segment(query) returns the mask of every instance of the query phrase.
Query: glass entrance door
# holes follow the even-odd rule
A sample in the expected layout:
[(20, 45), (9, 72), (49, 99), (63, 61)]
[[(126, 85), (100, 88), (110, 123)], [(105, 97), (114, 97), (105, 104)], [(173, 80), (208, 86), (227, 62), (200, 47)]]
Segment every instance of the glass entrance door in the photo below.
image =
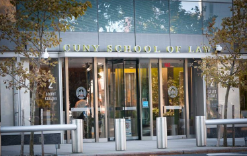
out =
[(69, 81), (69, 101), (71, 114), (73, 119), (83, 119), (84, 122), (83, 127), (83, 138), (89, 140), (89, 139), (94, 140), (95, 136), (95, 130), (94, 121), (95, 115), (94, 115), (93, 86), (93, 59), (91, 58), (69, 58), (68, 63), (68, 71), (69, 73), (68, 77)]
[(185, 133), (185, 120), (184, 93), (184, 68), (183, 70), (184, 61), (182, 60), (169, 60), (163, 59), (162, 62), (162, 82), (163, 82), (162, 86), (163, 92), (164, 112), (163, 117), (164, 115), (167, 119), (167, 132), (168, 136), (179, 135), (184, 135)]
[(114, 119), (119, 118), (125, 118), (126, 124), (126, 136), (128, 140), (135, 139), (139, 139), (139, 125), (138, 118), (139, 114), (138, 101), (137, 94), (138, 96), (138, 88), (137, 83), (138, 85), (137, 72), (137, 61), (112, 60), (107, 60), (108, 76), (107, 84), (108, 94), (108, 101), (109, 107), (108, 105), (109, 110), (108, 117), (108, 134), (109, 140), (114, 140)]

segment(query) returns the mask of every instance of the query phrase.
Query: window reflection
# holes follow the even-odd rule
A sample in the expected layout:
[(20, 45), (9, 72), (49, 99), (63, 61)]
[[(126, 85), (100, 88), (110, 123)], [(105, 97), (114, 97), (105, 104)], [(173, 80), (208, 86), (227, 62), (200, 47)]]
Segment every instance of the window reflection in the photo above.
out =
[(156, 136), (156, 118), (159, 117), (159, 110), (160, 112), (159, 105), (159, 86), (158, 81), (159, 83), (158, 78), (159, 73), (158, 70), (158, 59), (153, 59), (155, 60), (151, 60), (151, 72), (152, 88), (152, 106), (153, 110), (152, 108), (153, 122), (153, 135)]
[(167, 120), (167, 131), (168, 135), (184, 135), (184, 129), (185, 121), (184, 114), (185, 116), (184, 97), (184, 77), (183, 60), (164, 60), (166, 59), (162, 60), (162, 80), (163, 84), (162, 85), (164, 106), (164, 116), (166, 116)]
[(68, 66), (69, 74), (69, 99), (72, 116), (75, 119), (83, 119), (84, 121), (84, 133), (83, 131), (84, 138), (93, 138), (95, 137), (94, 132), (95, 132), (94, 121), (94, 111), (93, 90), (93, 70), (92, 59), (73, 58), (69, 58)]
[(106, 119), (105, 112), (106, 107), (105, 104), (105, 84), (104, 86), (105, 78), (105, 70), (104, 72), (105, 60), (103, 59), (99, 59), (97, 65), (97, 71), (98, 89), (98, 112), (99, 136), (101, 138), (105, 138), (106, 136), (106, 127), (105, 123)]
[(182, 34), (202, 34), (202, 16), (201, 12), (202, 12), (201, 6), (201, 2), (186, 2), (174, 1), (170, 1), (170, 18), (171, 18), (170, 22), (171, 24), (170, 29), (171, 33)]
[[(52, 74), (55, 79), (56, 83), (53, 83), (47, 82), (46, 86), (42, 87), (43, 86), (38, 86), (37, 91), (38, 89), (37, 93), (35, 103), (36, 101), (35, 112), (35, 125), (39, 125), (41, 122), (41, 109), (43, 109), (43, 124), (46, 125), (55, 124), (59, 124), (60, 122), (60, 104), (59, 100), (58, 75), (58, 65), (56, 64), (55, 66), (43, 65), (41, 67), (41, 71), (47, 71), (45, 72), (51, 71)], [(52, 59), (51, 58), (50, 63), (54, 63), (58, 61), (58, 59)]]
[(141, 106), (142, 112), (141, 110), (142, 124), (142, 135), (145, 136), (149, 136), (151, 135), (150, 118), (150, 108), (149, 91), (149, 70), (148, 68), (149, 64), (149, 60), (143, 60), (145, 59), (141, 60), (140, 61), (140, 70), (139, 68), (140, 74), (140, 78), (141, 84), (140, 88), (141, 94)]
[(169, 15), (168, 4), (168, 0), (162, 1), (164, 0), (136, 0), (135, 3), (136, 9), (135, 7), (136, 31), (138, 33), (169, 33)]
[[(73, 32), (97, 32), (97, 0), (90, 0), (91, 4), (92, 4), (92, 8), (88, 7), (87, 10), (83, 16), (81, 16), (76, 19), (75, 19), (74, 15), (72, 18), (60, 19), (61, 23), (62, 21), (66, 21), (70, 26), (68, 31)], [(82, 2), (85, 2), (87, 0), (82, 0)]]
[[(207, 112), (207, 119), (217, 119), (218, 117), (218, 110), (219, 110), (221, 106), (218, 106), (218, 85), (215, 83), (208, 84), (207, 82), (206, 89), (206, 98), (207, 110), (206, 108)], [(210, 79), (209, 77), (208, 79)]]
[(131, 0), (120, 1), (114, 0), (106, 0), (102, 1), (99, 1), (98, 9), (99, 23), (99, 32), (133, 32), (133, 24), (134, 26), (133, 17), (133, 6), (133, 1)]
[(221, 23), (223, 18), (227, 17), (231, 17), (232, 16), (232, 12), (230, 11), (230, 7), (233, 5), (230, 3), (205, 3), (204, 1), (203, 6), (203, 16), (204, 14), (203, 23), (204, 33), (206, 33), (208, 31), (207, 28), (208, 27), (210, 22), (212, 22), (212, 19), (215, 18), (216, 18), (215, 23), (215, 27), (217, 28), (221, 28)]

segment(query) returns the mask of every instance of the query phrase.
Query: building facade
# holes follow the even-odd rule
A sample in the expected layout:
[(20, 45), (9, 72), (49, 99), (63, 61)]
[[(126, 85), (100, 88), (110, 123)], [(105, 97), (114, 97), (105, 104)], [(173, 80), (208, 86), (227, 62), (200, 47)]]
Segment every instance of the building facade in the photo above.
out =
[[(42, 96), (37, 98), (35, 113), (35, 124), (39, 125), (42, 117), (45, 125), (70, 123), (72, 119), (84, 119), (84, 142), (104, 142), (114, 140), (114, 118), (125, 118), (127, 140), (151, 140), (156, 138), (156, 117), (163, 116), (167, 117), (167, 133), (170, 138), (189, 138), (195, 136), (195, 116), (205, 116), (209, 119), (219, 118), (224, 106), (224, 88), (213, 84), (208, 85), (201, 76), (196, 61), (206, 56), (210, 56), (213, 50), (210, 46), (205, 35), (208, 25), (212, 18), (216, 18), (216, 27), (220, 27), (222, 18), (231, 16), (232, 0), (135, 0), (118, 1), (114, 0), (90, 0), (93, 7), (88, 9), (85, 15), (76, 19), (62, 19), (70, 22), (71, 28), (66, 32), (57, 32), (63, 41), (59, 46), (48, 49), (52, 61), (59, 62), (55, 67), (46, 66), (41, 68), (51, 70), (57, 83), (50, 83)], [(0, 88), (1, 114), (1, 126), (29, 125), (30, 109), (30, 93), (26, 93), (22, 90), (7, 90), (2, 80), (9, 77), (1, 78)], [(231, 118), (233, 104), (236, 118), (247, 118), (247, 93), (238, 88), (233, 88), (229, 101), (229, 118)], [(45, 132), (47, 139), (46, 143), (63, 143), (70, 140), (70, 131)], [(247, 133), (245, 125), (236, 125), (237, 135), (242, 136)], [(216, 126), (208, 127), (208, 136), (216, 137)], [(15, 54), (10, 52), (1, 56), (0, 61), (7, 57), (11, 57)], [(13, 134), (2, 134), (2, 139), (13, 138)], [(7, 41), (0, 43), (10, 46), (14, 46)], [(42, 107), (44, 116), (39, 113)], [(27, 61), (25, 67), (30, 67)]]

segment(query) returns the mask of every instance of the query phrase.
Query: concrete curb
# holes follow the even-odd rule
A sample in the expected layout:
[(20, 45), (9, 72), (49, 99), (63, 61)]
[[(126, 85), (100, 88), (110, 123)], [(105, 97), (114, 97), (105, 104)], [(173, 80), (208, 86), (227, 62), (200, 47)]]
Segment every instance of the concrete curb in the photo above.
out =
[(247, 148), (245, 147), (238, 147), (236, 148), (232, 147), (234, 148), (214, 149), (209, 149), (191, 150), (187, 150), (173, 151), (169, 151), (151, 152), (143, 152), (123, 153), (102, 154), (90, 155), (86, 155), (89, 156), (146, 156), (163, 155), (174, 155), (191, 154), (196, 154), (213, 153), (223, 153), (240, 152), (246, 152), (247, 150)]

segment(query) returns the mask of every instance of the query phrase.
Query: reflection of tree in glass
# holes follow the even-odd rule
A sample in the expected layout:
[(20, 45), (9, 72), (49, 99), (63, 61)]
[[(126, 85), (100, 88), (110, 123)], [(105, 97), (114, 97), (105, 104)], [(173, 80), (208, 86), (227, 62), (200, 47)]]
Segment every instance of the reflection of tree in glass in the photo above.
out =
[(171, 33), (182, 34), (201, 34), (202, 32), (202, 15), (201, 11), (198, 6), (191, 7), (191, 10), (189, 11), (183, 8), (183, 4), (194, 4), (190, 2), (188, 2), (170, 1), (170, 10), (171, 18), (170, 23), (171, 21), (171, 25), (170, 29)]
[(230, 3), (207, 3), (205, 2), (203, 6), (203, 17), (204, 15), (203, 23), (204, 33), (209, 33), (208, 27), (210, 26), (210, 22), (211, 24), (214, 18), (215, 19), (215, 23), (214, 28), (215, 26), (215, 31), (216, 31), (221, 28), (222, 19), (226, 17), (231, 17), (232, 15), (230, 9), (232, 6), (232, 4)]
[(99, 12), (98, 16), (99, 20), (99, 31), (102, 32), (133, 32), (133, 7), (129, 7), (132, 6), (133, 6), (133, 4), (132, 0), (119, 1), (113, 0), (107, 0), (103, 1), (99, 1), (99, 8), (98, 12)]
[[(56, 90), (52, 89), (54, 90), (49, 89), (50, 82), (48, 81), (46, 81), (46, 85), (45, 86), (39, 85), (37, 87), (37, 93), (35, 103), (36, 103), (35, 106), (36, 106), (35, 115), (36, 117), (39, 116), (41, 107), (43, 110), (45, 114), (46, 111), (50, 111), (50, 115), (49, 117), (51, 121), (51, 124), (55, 124), (59, 123), (59, 122), (56, 116), (60, 116), (59, 115), (55, 107), (57, 101), (56, 100), (58, 99), (50, 100), (52, 99), (46, 100), (47, 96), (49, 98), (57, 98), (56, 91)], [(40, 73), (50, 71), (53, 75), (57, 75), (55, 73), (55, 64), (57, 64), (57, 61), (50, 61), (50, 65), (42, 66), (41, 65)], [(39, 124), (40, 120), (37, 120), (38, 118), (35, 119), (35, 124)], [(51, 91), (52, 93), (52, 95), (46, 95), (50, 93)], [(44, 114), (43, 116), (45, 116)], [(45, 124), (47, 124), (46, 122)]]
[(136, 0), (136, 6), (135, 4), (136, 10), (136, 31), (139, 32), (144, 33), (142, 32), (151, 33), (169, 33), (169, 16), (168, 5), (168, 1), (152, 0)]
[[(81, 16), (76, 19), (75, 18), (74, 16), (63, 19), (60, 19), (60, 21), (66, 21), (68, 26), (70, 26), (68, 31), (74, 32), (97, 32), (97, 1), (95, 0), (90, 0), (91, 4), (92, 4), (92, 8), (89, 8), (85, 13), (85, 15)], [(81, 0), (84, 2), (87, 0)], [(80, 0), (76, 0), (78, 1)]]

